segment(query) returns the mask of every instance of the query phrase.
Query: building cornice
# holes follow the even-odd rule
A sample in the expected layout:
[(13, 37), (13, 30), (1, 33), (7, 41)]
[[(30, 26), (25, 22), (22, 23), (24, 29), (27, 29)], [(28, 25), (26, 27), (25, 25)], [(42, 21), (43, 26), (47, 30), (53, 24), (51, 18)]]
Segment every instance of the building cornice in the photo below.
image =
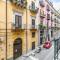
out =
[(54, 11), (55, 14), (59, 16), (60, 16), (60, 13), (50, 4), (52, 4), (49, 0), (45, 0), (51, 7)]

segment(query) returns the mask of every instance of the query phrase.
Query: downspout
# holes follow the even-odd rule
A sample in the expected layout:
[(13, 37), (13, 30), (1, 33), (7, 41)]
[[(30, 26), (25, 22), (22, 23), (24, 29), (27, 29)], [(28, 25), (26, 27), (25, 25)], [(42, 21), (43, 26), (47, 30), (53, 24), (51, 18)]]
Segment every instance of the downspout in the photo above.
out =
[[(27, 3), (26, 4), (26, 52), (27, 54), (28, 48), (28, 44), (27, 33), (28, 35), (27, 30), (28, 30), (27, 27), (28, 23), (27, 25), (28, 22), (27, 21), (28, 20), (27, 17)], [(28, 0), (26, 0), (26, 3), (27, 1)]]
[(6, 60), (7, 60), (7, 0), (6, 1)]

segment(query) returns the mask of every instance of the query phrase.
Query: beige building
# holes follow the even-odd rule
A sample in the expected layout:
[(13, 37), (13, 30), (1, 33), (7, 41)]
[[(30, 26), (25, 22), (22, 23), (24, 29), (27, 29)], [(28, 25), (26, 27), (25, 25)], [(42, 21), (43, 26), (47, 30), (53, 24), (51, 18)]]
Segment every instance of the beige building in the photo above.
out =
[[(0, 38), (2, 43), (0, 45), (0, 53), (1, 51), (0, 56), (0, 60), (6, 60), (6, 13), (7, 15), (7, 59), (15, 59), (20, 56), (34, 49), (38, 46), (38, 35), (37, 37), (38, 33), (38, 29), (37, 31), (38, 27), (38, 26), (36, 22), (37, 22), (36, 17), (36, 13), (37, 15), (38, 8), (36, 8), (35, 3), (35, 1), (29, 0), (30, 1), (26, 0), (28, 1), (24, 0), (19, 1), (17, 0), (18, 1), (13, 0), (7, 1), (7, 13), (6, 10), (6, 1), (2, 0), (0, 2)], [(26, 6), (27, 4), (27, 8)]]
[[(35, 0), (8, 0), (7, 3), (7, 10), (6, 7), (6, 0), (0, 0), (0, 60), (6, 60), (6, 55), (8, 60), (14, 59), (14, 60), (20, 56), (22, 56), (24, 54), (29, 52), (34, 49), (39, 45), (40, 45), (40, 39), (41, 41), (40, 37), (40, 33), (39, 26), (38, 25), (42, 23), (44, 23), (43, 24), (44, 29), (47, 25), (46, 17), (47, 19), (46, 14), (47, 16), (46, 11), (46, 3), (48, 2), (45, 2), (47, 0), (44, 0), (45, 3), (44, 5), (42, 2), (42, 5), (39, 1)], [(7, 45), (6, 42), (6, 16), (7, 18)], [(51, 27), (51, 25), (48, 26)], [(44, 39), (43, 42), (45, 42)], [(55, 9), (54, 11), (56, 12)], [(7, 13), (7, 17), (6, 15)], [(7, 56), (6, 54), (7, 52)], [(43, 22), (42, 21), (43, 19)], [(50, 21), (51, 23), (51, 20)]]

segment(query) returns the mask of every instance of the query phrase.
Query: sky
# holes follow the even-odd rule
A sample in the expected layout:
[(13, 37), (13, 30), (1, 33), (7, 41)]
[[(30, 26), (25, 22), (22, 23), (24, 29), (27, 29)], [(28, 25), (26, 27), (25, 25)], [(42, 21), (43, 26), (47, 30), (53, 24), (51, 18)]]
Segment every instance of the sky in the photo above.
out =
[(54, 6), (56, 10), (60, 10), (60, 0), (50, 0), (53, 2), (53, 6)]
[(53, 2), (53, 6), (54, 6), (56, 10), (60, 10), (60, 0), (50, 0)]

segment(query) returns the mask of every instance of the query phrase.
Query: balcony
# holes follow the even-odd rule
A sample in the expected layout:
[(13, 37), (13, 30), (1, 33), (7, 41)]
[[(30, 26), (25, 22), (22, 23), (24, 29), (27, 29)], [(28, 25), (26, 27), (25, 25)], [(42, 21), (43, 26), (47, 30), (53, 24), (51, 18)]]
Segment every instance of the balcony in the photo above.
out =
[(54, 17), (54, 22), (57, 23), (57, 19), (55, 18)]
[(45, 18), (45, 14), (44, 11), (40, 10), (40, 16), (41, 18)]
[(53, 16), (51, 16), (51, 22), (53, 22), (54, 18), (53, 20)]
[(47, 7), (47, 11), (50, 11), (50, 7), (47, 5), (46, 9)]
[(26, 0), (10, 0), (10, 2), (16, 5), (21, 7), (26, 8), (26, 4), (27, 4)]
[(38, 12), (38, 8), (35, 6), (35, 2), (32, 1), (30, 7), (29, 5), (29, 10), (34, 13), (37, 13)]
[(40, 6), (45, 7), (45, 4), (43, 0), (39, 1)]
[(17, 26), (13, 23), (12, 24), (12, 31), (24, 31), (26, 29), (26, 25), (24, 24)]
[(47, 14), (47, 20), (50, 20), (50, 14)]
[(53, 15), (54, 12), (51, 8), (51, 12)]
[(31, 25), (30, 28), (31, 31), (36, 31), (38, 28), (38, 26), (36, 25)]
[(31, 12), (36, 13), (38, 12), (38, 8), (32, 8), (32, 6), (30, 6), (29, 9)]

